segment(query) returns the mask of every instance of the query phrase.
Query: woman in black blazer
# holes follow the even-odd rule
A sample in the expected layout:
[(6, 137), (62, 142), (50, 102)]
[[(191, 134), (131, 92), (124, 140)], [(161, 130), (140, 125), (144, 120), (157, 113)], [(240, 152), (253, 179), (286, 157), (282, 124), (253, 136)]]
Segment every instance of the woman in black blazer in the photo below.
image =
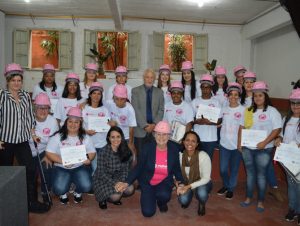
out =
[(116, 184), (115, 189), (120, 192), (123, 191), (137, 179), (141, 188), (141, 208), (143, 216), (150, 217), (154, 215), (156, 211), (156, 202), (161, 212), (167, 212), (168, 208), (167, 204), (171, 198), (172, 188), (174, 184), (173, 176), (175, 176), (175, 184), (178, 188), (178, 184), (183, 182), (179, 160), (179, 151), (177, 146), (173, 143), (169, 141), (170, 127), (166, 121), (160, 121), (155, 127), (154, 132), (155, 141), (148, 143), (142, 149), (136, 166), (129, 174), (125, 182), (120, 182)]

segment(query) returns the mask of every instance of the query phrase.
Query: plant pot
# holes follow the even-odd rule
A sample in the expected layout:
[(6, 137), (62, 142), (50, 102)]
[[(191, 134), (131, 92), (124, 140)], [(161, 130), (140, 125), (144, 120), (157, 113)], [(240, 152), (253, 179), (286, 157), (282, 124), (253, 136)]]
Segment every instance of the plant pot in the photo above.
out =
[(98, 79), (105, 79), (106, 77), (103, 67), (103, 65), (99, 66), (101, 65), (99, 65), (97, 76)]

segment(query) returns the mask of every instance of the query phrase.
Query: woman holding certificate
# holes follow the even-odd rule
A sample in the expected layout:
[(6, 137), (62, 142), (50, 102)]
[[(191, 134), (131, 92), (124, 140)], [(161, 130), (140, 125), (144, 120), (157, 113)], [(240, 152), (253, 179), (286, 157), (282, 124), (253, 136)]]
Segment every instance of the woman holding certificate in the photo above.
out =
[[(283, 120), (283, 127), (281, 135), (276, 139), (275, 144), (278, 148), (281, 142), (287, 144), (291, 143), (295, 143), (299, 148), (300, 140), (299, 126), (300, 112), (300, 89), (298, 88), (293, 90), (289, 97), (290, 103), (290, 108), (287, 116)], [(286, 170), (286, 173), (288, 185), (288, 202), (289, 210), (285, 218), (286, 221), (294, 221), (298, 217), (297, 223), (300, 225), (300, 183), (295, 180), (295, 177), (292, 176), (291, 173)], [(299, 154), (300, 156), (300, 151)]]
[(114, 126), (108, 131), (106, 139), (108, 143), (99, 154), (97, 160), (97, 168), (94, 174), (93, 178), (95, 195), (96, 199), (99, 203), (99, 207), (102, 209), (107, 209), (107, 202), (110, 202), (116, 205), (122, 205), (121, 201), (120, 201), (122, 197), (127, 197), (133, 194), (134, 190), (133, 184), (124, 190), (125, 191), (119, 192), (115, 190), (115, 185), (120, 181), (124, 181), (128, 175), (129, 170), (132, 159), (132, 155), (130, 150), (125, 139), (122, 130), (118, 127)]
[(274, 140), (279, 134), (281, 130), (281, 115), (275, 108), (271, 106), (270, 99), (267, 93), (268, 91), (268, 87), (266, 83), (262, 81), (258, 81), (254, 83), (252, 90), (253, 92), (253, 102), (251, 107), (245, 110), (245, 116), (244, 125), (239, 127), (239, 134), (238, 149), (242, 151), (242, 155), (247, 173), (246, 201), (239, 203), (243, 207), (247, 207), (252, 204), (254, 186), (257, 184), (258, 194), (258, 201), (256, 211), (259, 212), (264, 212), (264, 203), (267, 180), (267, 169), (271, 161), (271, 155), (274, 144)]
[(116, 184), (115, 189), (120, 192), (125, 191), (137, 178), (141, 188), (141, 198), (140, 196), (141, 209), (143, 216), (150, 217), (154, 215), (156, 211), (156, 204), (161, 212), (167, 212), (168, 208), (167, 204), (170, 200), (174, 183), (174, 175), (176, 180), (176, 186), (179, 182), (183, 183), (184, 180), (181, 173), (179, 159), (179, 152), (177, 147), (173, 142), (169, 142), (170, 127), (167, 121), (159, 121), (154, 128), (154, 136), (155, 140), (148, 143), (141, 150), (138, 163), (135, 167), (129, 174), (125, 182), (120, 182)]
[(74, 202), (78, 203), (82, 202), (82, 193), (91, 191), (92, 186), (92, 180), (90, 170), (90, 165), (95, 156), (95, 149), (93, 144), (89, 137), (85, 133), (81, 123), (83, 123), (81, 110), (77, 107), (71, 107), (67, 114), (67, 118), (60, 130), (51, 137), (46, 148), (46, 155), (54, 164), (52, 185), (54, 194), (59, 195), (61, 204), (67, 204), (69, 200), (66, 193), (69, 191), (71, 183), (74, 183), (76, 187), (74, 194)]

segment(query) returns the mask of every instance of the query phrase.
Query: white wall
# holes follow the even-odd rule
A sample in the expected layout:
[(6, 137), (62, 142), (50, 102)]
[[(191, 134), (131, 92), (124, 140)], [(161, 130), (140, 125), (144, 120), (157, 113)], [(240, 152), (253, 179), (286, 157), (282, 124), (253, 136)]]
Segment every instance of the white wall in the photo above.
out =
[[(134, 79), (129, 79), (129, 84), (135, 86), (141, 83), (141, 81), (135, 78), (140, 78), (144, 69), (151, 66), (152, 61), (149, 57), (151, 50), (151, 39), (153, 31), (162, 32), (171, 32), (204, 33), (208, 33), (209, 51), (208, 56), (209, 62), (213, 59), (217, 59), (219, 64), (228, 68), (228, 74), (231, 79), (232, 68), (241, 63), (241, 50), (242, 46), (241, 37), (241, 26), (210, 25), (175, 23), (164, 23), (145, 21), (124, 21), (124, 31), (138, 31), (142, 34), (141, 63), (140, 71), (130, 72), (129, 77)], [(32, 28), (38, 29), (43, 28), (48, 29), (52, 28), (61, 29), (69, 29), (75, 33), (74, 40), (74, 66), (73, 71), (83, 76), (82, 63), (83, 39), (84, 29), (114, 30), (114, 23), (110, 20), (85, 20), (81, 19), (76, 21), (76, 26), (73, 25), (73, 20), (37, 19), (36, 17), (34, 25), (30, 18), (12, 17), (9, 16), (5, 18), (5, 30), (6, 34), (5, 51), (5, 62), (7, 63), (12, 61), (12, 33), (15, 28)], [(24, 83), (26, 89), (31, 90), (34, 84), (38, 83), (41, 78), (41, 71), (26, 71)], [(57, 72), (57, 80), (62, 83), (67, 71)], [(114, 82), (114, 79), (107, 79), (103, 81), (106, 87)], [(113, 75), (109, 74), (109, 78), (113, 78)], [(178, 78), (178, 75), (173, 77)]]
[(5, 14), (0, 11), (0, 88), (4, 88), (5, 86), (5, 79), (3, 75), (5, 62), (5, 56), (4, 58), (5, 50)]

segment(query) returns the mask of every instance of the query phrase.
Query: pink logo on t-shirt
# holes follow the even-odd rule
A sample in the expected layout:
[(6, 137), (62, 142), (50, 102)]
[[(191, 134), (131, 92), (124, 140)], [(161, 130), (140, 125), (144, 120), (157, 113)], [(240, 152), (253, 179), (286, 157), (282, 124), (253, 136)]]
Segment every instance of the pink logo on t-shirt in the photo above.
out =
[(167, 96), (171, 96), (171, 93), (167, 91), (166, 94)]
[(181, 115), (183, 112), (183, 110), (181, 109), (177, 109), (176, 112), (177, 115)]
[(210, 104), (207, 106), (214, 107), (216, 106), (214, 104)]
[(260, 118), (258, 119), (262, 121), (266, 120), (267, 117), (266, 114), (260, 114), (258, 118)]
[(123, 124), (126, 122), (127, 118), (127, 116), (125, 115), (121, 115), (119, 118), (120, 123)]
[(57, 96), (57, 92), (56, 91), (52, 91), (51, 94), (51, 95), (56, 97)]
[(105, 113), (103, 112), (99, 112), (98, 115), (100, 117), (104, 117), (105, 115)]
[(44, 128), (42, 132), (43, 132), (43, 135), (48, 136), (50, 135), (50, 129), (48, 128)]
[(236, 112), (234, 115), (235, 119), (240, 119), (241, 117), (241, 113), (240, 112)]
[(81, 141), (77, 141), (76, 144), (76, 146), (82, 145), (82, 142)]

